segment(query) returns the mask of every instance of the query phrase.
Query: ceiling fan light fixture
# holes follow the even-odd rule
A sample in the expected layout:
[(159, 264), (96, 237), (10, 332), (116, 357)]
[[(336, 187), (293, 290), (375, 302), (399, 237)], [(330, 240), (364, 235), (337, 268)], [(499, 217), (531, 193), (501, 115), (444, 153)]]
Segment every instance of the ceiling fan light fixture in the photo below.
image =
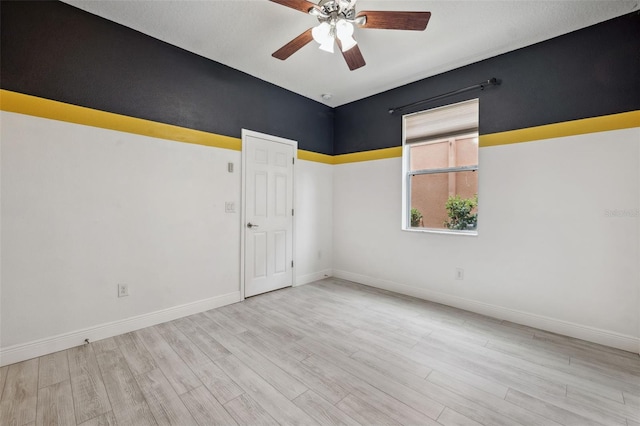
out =
[(331, 38), (331, 28), (330, 24), (326, 22), (322, 22), (317, 26), (312, 29), (312, 36), (315, 41), (321, 45)]
[(347, 51), (354, 47), (357, 43), (353, 37), (354, 29), (352, 24), (340, 18), (336, 24), (336, 34), (340, 42), (343, 52)]
[(330, 37), (322, 43), (320, 44), (319, 49), (330, 53), (334, 53), (334, 48), (335, 40), (332, 38), (334, 37)]
[(322, 22), (317, 26), (312, 29), (312, 35), (314, 40), (320, 44), (320, 49), (327, 52), (334, 53), (335, 31), (333, 26), (327, 22)]

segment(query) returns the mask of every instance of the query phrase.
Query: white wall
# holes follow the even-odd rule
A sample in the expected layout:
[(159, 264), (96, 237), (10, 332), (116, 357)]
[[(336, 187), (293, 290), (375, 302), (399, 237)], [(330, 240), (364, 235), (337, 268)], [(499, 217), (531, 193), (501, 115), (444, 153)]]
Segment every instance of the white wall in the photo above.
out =
[[(615, 346), (637, 351), (640, 333), (640, 228), (637, 216), (606, 217), (605, 210), (638, 210), (640, 195), (640, 128), (480, 149), (480, 217), (478, 237), (400, 232), (401, 164), (400, 158), (332, 166), (299, 159), (296, 169), (296, 284), (303, 284), (331, 274), (385, 288)], [(16, 114), (2, 111), (0, 135), (1, 242), (0, 283), (0, 365), (80, 344), (86, 336), (93, 340), (239, 300), (240, 213), (224, 213), (224, 201), (240, 201), (240, 152), (175, 142)], [(120, 281), (130, 285), (130, 297), (116, 298), (116, 286)], [(455, 267), (465, 268), (465, 280), (454, 281)], [(227, 162), (236, 163), (236, 173), (227, 173)]]
[(333, 226), (333, 166), (310, 161), (298, 160), (296, 164), (295, 225), (296, 238), (295, 242), (296, 264), (294, 268), (296, 275), (296, 285), (306, 284), (332, 274)]
[[(240, 297), (240, 234), (241, 152), (176, 142), (5, 112), (1, 112), (1, 236), (0, 365), (81, 344), (85, 337), (94, 340), (237, 301)], [(331, 166), (300, 161), (297, 170), (297, 274), (307, 278), (324, 273), (331, 266)], [(130, 296), (117, 298), (117, 283), (128, 283)], [(225, 201), (235, 201), (237, 213), (225, 213)], [(227, 173), (227, 162), (235, 163), (235, 173)]]
[[(638, 216), (607, 217), (606, 210), (633, 210), (639, 207), (640, 130), (638, 128), (480, 149), (479, 233), (477, 237), (401, 231), (401, 158), (339, 165), (334, 167), (334, 275), (546, 329), (638, 352), (640, 282)], [(453, 276), (456, 267), (464, 268), (464, 280), (456, 281)]]

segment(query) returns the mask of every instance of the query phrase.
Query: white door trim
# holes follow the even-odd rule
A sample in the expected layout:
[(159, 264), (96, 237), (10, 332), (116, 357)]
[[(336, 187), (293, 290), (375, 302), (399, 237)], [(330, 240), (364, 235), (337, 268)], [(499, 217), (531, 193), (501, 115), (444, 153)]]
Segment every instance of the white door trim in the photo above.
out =
[[(240, 254), (240, 297), (241, 301), (245, 299), (245, 249), (246, 227), (246, 158), (247, 152), (245, 148), (246, 144), (246, 139), (251, 136), (289, 145), (293, 147), (293, 157), (295, 162), (293, 169), (293, 179), (292, 183), (293, 187), (293, 206), (295, 213), (296, 205), (296, 170), (298, 142), (296, 141), (254, 131), (242, 128), (241, 133), (242, 147), (241, 156), (241, 192), (241, 231)], [(295, 287), (296, 277), (295, 271), (296, 245), (295, 239), (296, 233), (296, 223), (295, 214), (292, 220), (292, 259), (294, 266), (292, 269), (292, 287)]]

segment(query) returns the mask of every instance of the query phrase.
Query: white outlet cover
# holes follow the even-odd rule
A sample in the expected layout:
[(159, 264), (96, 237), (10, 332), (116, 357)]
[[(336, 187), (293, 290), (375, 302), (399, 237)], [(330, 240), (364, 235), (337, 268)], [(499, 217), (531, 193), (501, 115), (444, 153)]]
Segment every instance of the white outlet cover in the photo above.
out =
[(124, 297), (129, 295), (128, 290), (128, 284), (119, 284), (118, 287), (118, 297)]

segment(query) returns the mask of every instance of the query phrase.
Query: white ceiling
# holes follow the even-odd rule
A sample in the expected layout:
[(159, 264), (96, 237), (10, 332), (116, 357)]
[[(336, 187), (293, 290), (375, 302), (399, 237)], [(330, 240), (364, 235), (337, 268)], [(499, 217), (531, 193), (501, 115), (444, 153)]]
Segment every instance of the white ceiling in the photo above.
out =
[[(254, 76), (307, 97), (334, 107), (490, 57), (535, 43), (631, 12), (638, 8), (638, 0), (509, 0), (495, 1), (491, 0), (441, 1), (358, 0), (357, 10), (431, 11), (433, 15), (425, 32), (388, 30), (356, 29), (354, 34), (367, 65), (355, 71), (349, 71), (340, 53), (330, 54), (319, 50), (315, 42), (311, 42), (285, 61), (274, 59), (271, 54), (299, 34), (318, 23), (316, 18), (266, 0), (213, 0), (203, 1), (181, 0), (148, 1), (142, 0), (63, 0), (67, 3)], [(325, 92), (333, 95), (329, 101), (320, 98)], [(479, 76), (481, 81), (492, 76)]]

